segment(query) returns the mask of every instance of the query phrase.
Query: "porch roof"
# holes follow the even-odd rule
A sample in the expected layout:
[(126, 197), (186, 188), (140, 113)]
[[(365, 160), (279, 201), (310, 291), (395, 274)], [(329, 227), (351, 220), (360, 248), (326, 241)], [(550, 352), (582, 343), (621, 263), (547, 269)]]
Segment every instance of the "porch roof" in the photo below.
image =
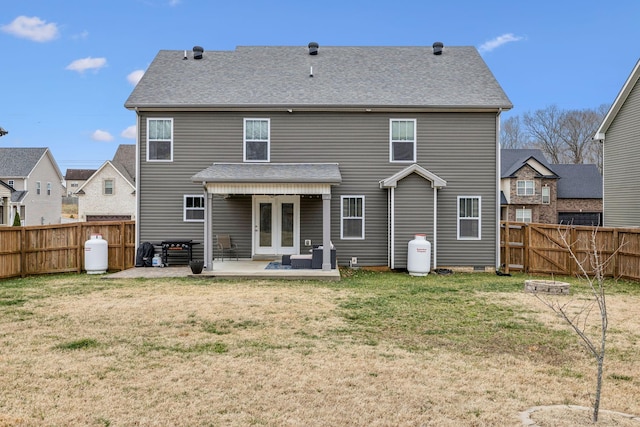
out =
[(191, 177), (192, 181), (202, 183), (210, 193), (224, 194), (241, 193), (248, 194), (252, 193), (275, 194), (320, 194), (329, 193), (331, 185), (339, 185), (342, 180), (338, 163), (215, 163)]

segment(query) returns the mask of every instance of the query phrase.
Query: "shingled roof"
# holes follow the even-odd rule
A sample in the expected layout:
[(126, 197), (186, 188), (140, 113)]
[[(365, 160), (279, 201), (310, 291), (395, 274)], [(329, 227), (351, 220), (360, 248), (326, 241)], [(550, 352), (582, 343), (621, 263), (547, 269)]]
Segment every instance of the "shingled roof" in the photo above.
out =
[(320, 46), (317, 55), (310, 55), (306, 46), (253, 46), (237, 48), (233, 51), (205, 51), (202, 59), (194, 59), (191, 53), (180, 50), (160, 50), (124, 105), (129, 109), (180, 108), (271, 108), (277, 106), (284, 108), (414, 108), (495, 110), (512, 108), (512, 104), (479, 54), (475, 47), (445, 47), (441, 55), (434, 55), (432, 47), (379, 47), (375, 46), (355, 47)]
[(561, 178), (558, 182), (557, 189), (559, 199), (568, 198), (576, 198), (601, 199), (603, 196), (603, 182), (602, 177), (596, 165), (592, 164), (556, 164), (553, 169), (559, 174)]
[(47, 148), (0, 148), (0, 176), (2, 177), (23, 178), (29, 175), (48, 150)]

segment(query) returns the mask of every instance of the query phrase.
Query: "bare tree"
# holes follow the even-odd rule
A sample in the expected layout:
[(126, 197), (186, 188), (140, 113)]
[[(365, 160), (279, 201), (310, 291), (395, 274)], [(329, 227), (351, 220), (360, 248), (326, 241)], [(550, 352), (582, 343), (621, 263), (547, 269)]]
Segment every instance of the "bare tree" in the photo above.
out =
[(528, 141), (527, 134), (522, 129), (519, 116), (512, 116), (501, 123), (500, 142), (501, 148), (508, 149), (513, 149), (522, 148), (527, 145)]
[[(571, 229), (567, 227), (564, 231), (559, 229), (561, 241), (578, 267), (580, 277), (586, 280), (592, 297), (584, 302), (576, 311), (571, 306), (573, 301), (561, 302), (557, 299), (548, 298), (535, 293), (536, 298), (552, 310), (566, 322), (580, 338), (587, 349), (595, 359), (597, 367), (597, 375), (592, 418), (593, 422), (597, 422), (601, 397), (607, 331), (608, 327), (608, 316), (605, 291), (605, 273), (607, 265), (624, 245), (624, 242), (617, 248), (615, 252), (606, 259), (602, 259), (602, 255), (597, 246), (597, 228), (592, 232), (589, 244), (589, 252), (583, 259), (579, 259), (566, 238)], [(597, 306), (600, 316), (599, 327), (595, 328), (595, 336), (591, 336), (588, 331), (587, 324), (589, 316)]]
[(523, 116), (523, 123), (531, 139), (532, 145), (542, 150), (542, 151), (552, 163), (564, 163), (565, 155), (565, 148), (562, 136), (562, 126), (564, 115), (562, 111), (560, 111), (556, 105), (552, 105), (544, 109), (538, 110), (531, 114), (527, 112)]

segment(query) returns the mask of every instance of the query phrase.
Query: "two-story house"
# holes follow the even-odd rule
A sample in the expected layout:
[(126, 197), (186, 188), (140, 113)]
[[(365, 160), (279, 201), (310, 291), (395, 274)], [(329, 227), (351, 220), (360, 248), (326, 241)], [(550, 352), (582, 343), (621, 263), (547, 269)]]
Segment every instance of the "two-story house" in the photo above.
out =
[(595, 135), (594, 139), (599, 140), (603, 145), (604, 213), (604, 225), (611, 227), (640, 227), (640, 217), (637, 213), (640, 209), (640, 160), (640, 83), (640, 59), (636, 64), (617, 96)]
[(117, 149), (112, 160), (107, 161), (80, 186), (76, 192), (78, 199), (78, 217), (83, 221), (118, 221), (135, 219), (136, 205), (135, 168), (136, 150), (134, 144), (120, 144)]
[(48, 148), (0, 148), (0, 179), (15, 190), (11, 195), (8, 226), (12, 224), (15, 213), (19, 213), (23, 225), (33, 225), (56, 224), (61, 223), (62, 197), (65, 193), (62, 174), (53, 156)]
[(494, 269), (498, 264), (499, 188), (499, 114), (513, 106), (475, 47), (444, 47), (439, 42), (430, 47), (323, 47), (311, 42), (308, 46), (263, 46), (239, 47), (232, 51), (180, 51), (160, 50), (124, 105), (137, 114), (138, 194), (137, 242), (190, 238), (201, 244), (195, 248), (210, 269), (215, 256), (213, 239), (216, 234), (231, 234), (241, 257), (251, 259), (307, 252), (312, 245), (324, 245), (322, 269), (330, 269), (329, 247), (335, 245), (342, 266), (355, 259), (360, 266), (388, 266), (395, 269), (407, 268), (407, 244), (419, 232), (432, 242), (431, 267)]
[(501, 219), (510, 221), (558, 224), (559, 223), (579, 225), (601, 225), (602, 207), (602, 178), (595, 164), (549, 164), (541, 150), (535, 149), (502, 149), (501, 154)]
[(65, 181), (67, 192), (67, 196), (75, 196), (80, 187), (98, 170), (94, 169), (67, 169), (65, 175)]

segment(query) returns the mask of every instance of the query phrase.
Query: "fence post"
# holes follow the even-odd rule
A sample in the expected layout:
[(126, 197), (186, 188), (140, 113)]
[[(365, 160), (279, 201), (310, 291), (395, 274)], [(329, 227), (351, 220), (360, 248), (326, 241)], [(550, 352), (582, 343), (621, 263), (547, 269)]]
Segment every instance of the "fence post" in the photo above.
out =
[(509, 265), (511, 264), (510, 255), (510, 235), (509, 231), (510, 225), (508, 221), (504, 223), (503, 241), (504, 247), (504, 260), (503, 264), (505, 273), (509, 273)]
[(76, 239), (78, 243), (77, 244), (76, 256), (77, 272), (79, 275), (82, 271), (82, 260), (84, 252), (84, 242), (82, 238), (82, 229), (81, 222), (77, 222), (75, 226)]
[(527, 273), (529, 272), (529, 261), (530, 239), (530, 228), (528, 222), (523, 225), (523, 271)]
[(24, 226), (22, 226), (20, 232), (20, 252), (21, 256), (20, 265), (20, 277), (22, 278), (26, 277), (27, 266), (26, 263), (27, 262), (26, 258), (26, 230)]
[(614, 252), (611, 262), (613, 263), (613, 267), (612, 272), (614, 278), (618, 278), (620, 273), (619, 272), (619, 264), (618, 259), (619, 261), (620, 251), (617, 249), (621, 247), (620, 246), (618, 229), (614, 227), (613, 232), (613, 247), (612, 249)]
[(569, 276), (573, 276), (574, 268), (574, 264), (575, 262), (573, 258), (569, 255), (569, 251), (573, 248), (575, 247), (576, 239), (577, 239), (576, 234), (576, 230), (574, 226), (570, 226), (569, 239), (569, 246), (567, 249), (567, 254), (569, 261)]

